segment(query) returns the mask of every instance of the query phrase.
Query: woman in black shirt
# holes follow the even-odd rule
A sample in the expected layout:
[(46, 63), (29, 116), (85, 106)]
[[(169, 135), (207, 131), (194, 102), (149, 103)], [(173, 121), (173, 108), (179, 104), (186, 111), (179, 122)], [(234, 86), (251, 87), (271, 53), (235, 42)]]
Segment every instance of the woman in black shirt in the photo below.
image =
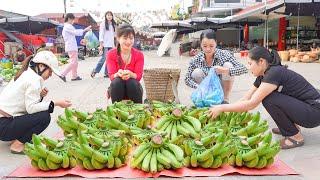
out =
[(320, 94), (306, 79), (299, 74), (281, 65), (280, 58), (276, 51), (270, 51), (263, 47), (254, 47), (249, 53), (250, 58), (248, 62), (250, 70), (255, 77), (257, 77), (252, 87), (240, 101), (232, 104), (227, 104), (215, 106), (210, 109), (210, 114), (212, 117), (216, 117), (222, 112), (241, 112), (251, 110), (258, 106), (261, 102), (273, 119), (278, 127), (273, 129), (272, 132), (276, 134), (280, 134), (285, 137), (281, 141), (281, 149), (288, 149), (304, 145), (304, 140), (299, 128), (298, 125), (306, 128), (312, 128), (320, 125)]

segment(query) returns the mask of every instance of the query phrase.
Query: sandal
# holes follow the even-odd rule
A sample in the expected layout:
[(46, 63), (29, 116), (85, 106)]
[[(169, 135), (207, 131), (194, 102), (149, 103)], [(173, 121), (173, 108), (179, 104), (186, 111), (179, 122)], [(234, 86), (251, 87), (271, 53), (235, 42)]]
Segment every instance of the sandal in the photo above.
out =
[(94, 70), (91, 72), (91, 78), (94, 78), (96, 74)]
[(272, 128), (272, 132), (273, 134), (282, 135), (279, 128)]
[[(280, 141), (280, 145), (281, 149), (289, 149), (302, 146), (304, 145), (304, 140), (300, 141), (297, 141), (293, 139), (290, 137), (286, 137)], [(292, 145), (288, 145), (284, 142), (286, 142), (286, 140), (288, 140), (293, 143)]]
[(19, 151), (11, 150), (12, 155), (13, 154), (17, 154), (24, 155), (25, 154), (23, 150), (21, 151)]

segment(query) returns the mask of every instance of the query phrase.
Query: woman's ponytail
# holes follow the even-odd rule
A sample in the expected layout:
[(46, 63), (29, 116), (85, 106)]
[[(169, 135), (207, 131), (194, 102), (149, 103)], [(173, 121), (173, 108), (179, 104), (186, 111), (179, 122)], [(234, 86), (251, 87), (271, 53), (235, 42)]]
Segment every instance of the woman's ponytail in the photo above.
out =
[(15, 81), (20, 77), (22, 73), (28, 69), (30, 62), (33, 58), (33, 55), (31, 55), (27, 57), (22, 63), (22, 67), (15, 76), (14, 78), (14, 82)]

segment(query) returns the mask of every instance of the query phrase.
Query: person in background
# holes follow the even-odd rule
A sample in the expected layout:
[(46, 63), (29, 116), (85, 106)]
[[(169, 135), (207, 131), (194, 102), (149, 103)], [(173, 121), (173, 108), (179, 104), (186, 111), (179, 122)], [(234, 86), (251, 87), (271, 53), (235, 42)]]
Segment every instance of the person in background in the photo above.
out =
[(261, 102), (278, 127), (271, 130), (274, 134), (278, 134), (284, 136), (280, 143), (282, 149), (286, 149), (298, 147), (304, 145), (304, 139), (298, 126), (298, 125), (307, 128), (313, 128), (320, 125), (320, 93), (303, 77), (299, 74), (281, 65), (281, 60), (279, 54), (274, 50), (270, 51), (263, 47), (259, 46), (250, 50), (248, 63), (250, 71), (257, 78), (246, 95), (237, 102), (232, 104), (227, 104), (215, 106), (210, 109), (210, 115), (214, 118), (218, 116), (221, 112), (243, 112), (251, 110), (258, 106)]
[(211, 30), (205, 30), (200, 36), (200, 42), (202, 51), (192, 58), (186, 74), (185, 81), (186, 85), (192, 88), (197, 88), (203, 79), (208, 75), (210, 68), (214, 68), (216, 73), (220, 76), (224, 94), (224, 103), (228, 103), (230, 94), (234, 80), (234, 76), (243, 74), (248, 72), (245, 66), (238, 62), (235, 58), (229, 51), (216, 48), (217, 45), (215, 32)]
[[(95, 69), (92, 70), (91, 77), (94, 78), (97, 72), (98, 73), (99, 73), (104, 63), (108, 61), (108, 59), (106, 59), (106, 55), (109, 50), (113, 48), (115, 43), (114, 40), (115, 34), (116, 24), (113, 17), (113, 13), (111, 11), (107, 11), (105, 14), (105, 21), (104, 21), (100, 24), (99, 37), (100, 44), (99, 49), (99, 53), (102, 54), (102, 55), (95, 68)], [(108, 70), (106, 65), (105, 67), (105, 73), (104, 77), (108, 77)]]
[(65, 16), (65, 21), (63, 29), (62, 34), (65, 44), (65, 51), (67, 52), (70, 59), (69, 63), (67, 67), (62, 73), (59, 77), (65, 82), (66, 82), (66, 76), (71, 70), (72, 74), (72, 78), (71, 81), (74, 81), (81, 80), (83, 79), (79, 77), (77, 73), (78, 63), (78, 48), (76, 38), (76, 36), (82, 36), (84, 32), (91, 30), (91, 26), (86, 27), (88, 28), (82, 29), (76, 29), (73, 27), (75, 16), (71, 13), (67, 13)]
[(107, 64), (109, 76), (111, 80), (110, 86), (108, 90), (108, 96), (110, 96), (113, 103), (116, 102), (128, 99), (136, 103), (142, 103), (142, 99), (143, 91), (140, 81), (142, 77), (144, 64), (144, 56), (142, 52), (134, 48), (133, 49), (135, 34), (135, 32), (132, 26), (125, 24), (119, 26), (116, 31), (117, 43), (118, 41), (117, 47), (109, 51), (107, 55)]
[(16, 63), (24, 61), (26, 57), (26, 54), (24, 52), (22, 48), (18, 48), (17, 51), (14, 56), (14, 62)]
[(35, 57), (30, 56), (23, 61), (22, 68), (13, 79), (7, 85), (0, 94), (0, 141), (13, 141), (10, 147), (11, 153), (23, 153), (24, 143), (30, 142), (33, 134), (39, 134), (45, 130), (51, 121), (50, 115), (53, 111), (55, 106), (58, 106), (64, 108), (71, 106), (71, 102), (67, 100), (57, 100), (47, 101), (43, 99), (48, 94), (48, 89), (44, 87), (44, 81), (50, 78), (53, 72), (54, 73), (59, 76), (58, 65), (58, 61), (55, 55), (50, 51), (42, 51), (33, 56)]

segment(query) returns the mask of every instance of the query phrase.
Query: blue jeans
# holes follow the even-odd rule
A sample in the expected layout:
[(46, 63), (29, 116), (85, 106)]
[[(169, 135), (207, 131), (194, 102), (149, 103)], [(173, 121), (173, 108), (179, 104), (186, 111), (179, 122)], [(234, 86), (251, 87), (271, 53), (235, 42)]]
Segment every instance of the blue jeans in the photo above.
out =
[[(103, 53), (100, 59), (97, 64), (95, 69), (94, 70), (95, 73), (99, 73), (102, 67), (106, 60), (106, 55), (109, 50), (113, 48), (110, 47), (104, 47), (103, 49)], [(105, 75), (108, 75), (107, 64), (105, 64)]]

